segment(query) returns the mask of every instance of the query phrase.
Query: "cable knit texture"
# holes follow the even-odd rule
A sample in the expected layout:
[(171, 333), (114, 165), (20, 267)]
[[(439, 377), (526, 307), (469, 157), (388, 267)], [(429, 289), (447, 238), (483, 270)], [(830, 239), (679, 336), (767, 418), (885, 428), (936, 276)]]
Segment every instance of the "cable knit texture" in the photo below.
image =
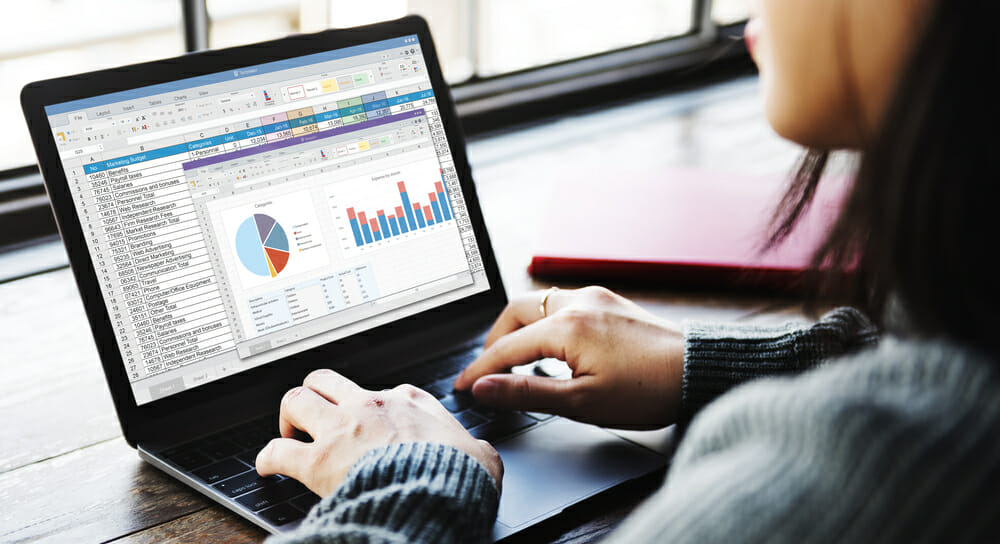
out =
[(305, 543), (398, 543), (419, 542), (434, 543), (465, 542), (472, 543), (489, 542), (499, 502), (499, 494), (488, 472), (471, 456), (452, 447), (426, 443), (406, 443), (382, 447), (368, 452), (353, 465), (340, 488), (315, 506), (305, 520), (294, 532), (269, 539), (268, 544)]
[[(688, 324), (683, 400), (693, 420), (678, 449), (664, 485), (609, 537), (612, 542), (750, 543), (855, 542), (1000, 542), (1000, 367), (993, 357), (940, 340), (883, 338), (876, 347), (874, 327), (856, 310), (838, 309), (811, 325), (771, 327)], [(298, 532), (277, 542), (473, 542), (487, 539), (497, 508), (496, 491), (484, 470), (469, 457), (449, 448), (423, 444), (388, 447), (368, 454), (355, 465), (342, 488), (318, 505)]]
[(686, 422), (703, 407), (736, 385), (766, 376), (797, 374), (844, 354), (876, 343), (879, 335), (873, 324), (859, 310), (844, 307), (831, 311), (814, 324), (805, 327), (800, 323), (790, 323), (773, 326), (757, 326), (745, 324), (685, 322), (685, 345), (681, 420)]

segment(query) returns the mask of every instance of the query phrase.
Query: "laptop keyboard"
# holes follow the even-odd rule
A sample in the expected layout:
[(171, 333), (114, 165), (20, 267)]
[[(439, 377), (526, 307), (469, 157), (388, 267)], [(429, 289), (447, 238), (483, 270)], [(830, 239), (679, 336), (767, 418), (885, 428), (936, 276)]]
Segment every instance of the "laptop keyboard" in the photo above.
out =
[(254, 468), (257, 453), (276, 435), (273, 415), (249, 422), (215, 435), (211, 439), (192, 442), (163, 452), (163, 456), (213, 488), (274, 525), (282, 525), (303, 518), (309, 509), (321, 499), (296, 480), (278, 475), (264, 478), (259, 476)]
[(389, 384), (408, 381), (429, 392), (476, 438), (494, 442), (553, 417), (546, 414), (500, 411), (477, 404), (470, 393), (453, 391), (453, 382), (462, 371), (483, 352), (477, 342), (476, 347), (468, 347), (439, 361), (425, 364), (426, 372), (422, 377), (408, 373), (408, 380), (389, 380)]
[[(165, 458), (273, 525), (280, 526), (303, 518), (321, 498), (296, 480), (283, 476), (260, 477), (254, 468), (257, 453), (272, 439), (277, 437), (274, 414), (239, 425), (204, 440), (197, 440), (163, 452)], [(481, 353), (481, 349), (467, 347), (458, 352), (420, 366), (419, 375), (408, 371), (406, 380), (385, 379), (386, 385), (368, 384), (369, 389), (383, 389), (405, 381), (415, 384), (434, 395), (474, 437), (494, 442), (553, 417), (545, 414), (499, 411), (478, 405), (469, 393), (453, 391), (452, 384), (459, 373)]]

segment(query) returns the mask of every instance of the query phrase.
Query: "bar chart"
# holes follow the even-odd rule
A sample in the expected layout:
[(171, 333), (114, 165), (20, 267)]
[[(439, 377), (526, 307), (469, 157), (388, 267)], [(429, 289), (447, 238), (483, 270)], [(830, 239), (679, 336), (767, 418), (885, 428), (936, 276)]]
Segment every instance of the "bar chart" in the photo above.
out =
[(454, 214), (449, 193), (436, 160), (411, 163), (387, 172), (381, 172), (333, 186), (327, 189), (338, 230), (342, 247), (346, 250), (353, 248), (383, 247), (394, 241), (410, 239), (425, 232), (439, 231), (442, 226), (454, 226)]
[(358, 211), (353, 207), (346, 208), (347, 217), (355, 243), (358, 247), (394, 237), (451, 220), (453, 216), (446, 192), (441, 181), (434, 182), (434, 191), (427, 193), (427, 204), (423, 205), (418, 201), (411, 202), (405, 183), (401, 180), (397, 185), (399, 192), (399, 202), (388, 215), (385, 209), (380, 209), (375, 212), (374, 217), (367, 215), (365, 211)]

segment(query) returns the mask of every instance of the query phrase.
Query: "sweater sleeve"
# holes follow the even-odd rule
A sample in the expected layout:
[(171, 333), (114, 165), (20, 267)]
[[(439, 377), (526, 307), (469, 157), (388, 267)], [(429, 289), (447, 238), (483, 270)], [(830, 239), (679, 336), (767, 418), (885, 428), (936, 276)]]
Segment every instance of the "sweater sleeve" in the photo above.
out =
[(681, 422), (687, 422), (706, 405), (735, 386), (760, 377), (795, 374), (815, 367), (827, 360), (861, 348), (874, 345), (878, 338), (877, 330), (870, 320), (856, 309), (843, 307), (830, 311), (814, 324), (789, 323), (775, 326), (762, 326), (749, 324), (686, 322), (684, 327), (685, 347), (682, 383), (682, 401)]
[(608, 542), (750, 543), (925, 542), (998, 542), (1000, 497), (996, 483), (1000, 477), (1000, 377), (994, 356), (975, 355), (941, 343), (926, 342), (902, 344), (888, 337), (879, 346), (795, 377), (765, 378), (736, 388), (698, 413), (674, 457), (664, 486), (627, 519)]
[(427, 443), (391, 444), (368, 452), (354, 464), (338, 490), (318, 503), (299, 527), (289, 533), (271, 537), (267, 544), (396, 543), (415, 543), (490, 542), (499, 502), (499, 493), (487, 471), (471, 456), (452, 447)]

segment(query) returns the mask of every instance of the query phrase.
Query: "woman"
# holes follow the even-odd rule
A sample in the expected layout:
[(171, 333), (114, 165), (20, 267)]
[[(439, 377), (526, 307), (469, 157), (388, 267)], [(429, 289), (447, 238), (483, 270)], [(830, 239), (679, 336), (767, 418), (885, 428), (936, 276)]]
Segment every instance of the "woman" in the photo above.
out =
[[(816, 150), (851, 148), (863, 152), (853, 193), (815, 263), (856, 269), (855, 302), (877, 318), (883, 336), (858, 310), (838, 309), (807, 328), (688, 324), (681, 330), (602, 288), (545, 292), (513, 301), (490, 332), (483, 355), (456, 380), (456, 389), (470, 389), (480, 402), (502, 407), (548, 411), (603, 425), (661, 425), (692, 420), (662, 487), (610, 537), (616, 541), (844, 541), (989, 540), (1000, 535), (1000, 377), (996, 364), (1000, 345), (993, 317), (1000, 295), (988, 263), (998, 229), (991, 212), (997, 201), (996, 154), (990, 145), (1000, 114), (992, 71), (999, 66), (1000, 44), (992, 26), (1000, 17), (1000, 3), (990, 0), (759, 0), (746, 35), (760, 72), (768, 119), (780, 135)], [(429, 395), (407, 386), (380, 393), (365, 391), (333, 371), (318, 371), (282, 400), (281, 437), (267, 446), (257, 458), (259, 472), (291, 474), (325, 497), (297, 532), (279, 541), (487, 541), (498, 501), (503, 465), (489, 444), (474, 439)], [(815, 189), (826, 155), (812, 151), (781, 207), (775, 239), (788, 231)], [(562, 358), (575, 370), (573, 380), (557, 381), (502, 373), (509, 367), (546, 356)], [(299, 428), (315, 439), (309, 444), (291, 438)]]

